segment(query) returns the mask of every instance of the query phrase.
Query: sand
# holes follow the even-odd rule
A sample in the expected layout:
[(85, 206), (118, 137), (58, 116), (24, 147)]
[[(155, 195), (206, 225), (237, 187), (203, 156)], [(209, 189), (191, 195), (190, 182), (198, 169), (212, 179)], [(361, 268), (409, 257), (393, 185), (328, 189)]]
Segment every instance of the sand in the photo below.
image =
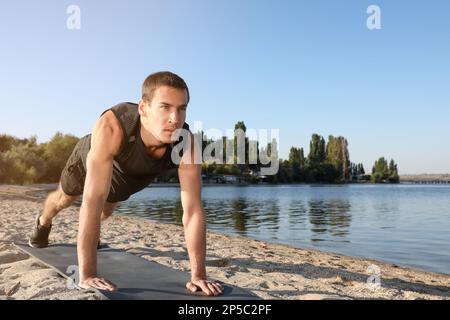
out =
[[(410, 268), (406, 268), (369, 259), (363, 259), (270, 243), (208, 231), (207, 236), (207, 257), (206, 262), (208, 277), (247, 289), (264, 299), (293, 299), (297, 300), (336, 299), (396, 299), (403, 300), (426, 299), (450, 299), (450, 275), (438, 274)], [(14, 186), (0, 185), (0, 299), (103, 299), (93, 291), (82, 291), (67, 288), (65, 279), (35, 259), (17, 249), (12, 245), (13, 241), (26, 242), (33, 225), (35, 216), (43, 209), (43, 201), (29, 193), (49, 186)], [(182, 226), (161, 223), (134, 217), (114, 215), (102, 225), (101, 241), (115, 248), (120, 248), (145, 259), (151, 260), (178, 270), (189, 271), (189, 263)], [(72, 206), (60, 212), (54, 221), (50, 239), (50, 243), (75, 243), (78, 225), (78, 207)], [(375, 285), (367, 279), (380, 279), (379, 285)], [(379, 271), (379, 275), (374, 274), (374, 270)]]

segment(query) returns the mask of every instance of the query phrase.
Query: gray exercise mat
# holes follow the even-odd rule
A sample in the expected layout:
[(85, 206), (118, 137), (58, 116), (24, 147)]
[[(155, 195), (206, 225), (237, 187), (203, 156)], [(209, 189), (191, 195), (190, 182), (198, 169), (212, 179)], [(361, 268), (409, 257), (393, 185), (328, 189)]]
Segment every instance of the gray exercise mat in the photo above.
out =
[[(205, 296), (201, 292), (191, 293), (185, 288), (186, 283), (190, 278), (190, 273), (179, 271), (139, 257), (121, 250), (105, 246), (97, 251), (98, 275), (111, 281), (117, 285), (118, 291), (113, 293), (101, 290), (96, 290), (106, 297), (112, 300), (195, 300), (203, 299), (222, 300), (256, 300), (260, 298), (252, 293), (234, 286), (222, 283), (225, 292), (219, 296)], [(66, 278), (73, 277), (73, 271), (68, 271), (68, 267), (77, 265), (77, 258), (76, 245), (65, 244), (51, 245), (46, 248), (38, 249), (22, 244), (16, 244), (17, 247), (54, 269)]]

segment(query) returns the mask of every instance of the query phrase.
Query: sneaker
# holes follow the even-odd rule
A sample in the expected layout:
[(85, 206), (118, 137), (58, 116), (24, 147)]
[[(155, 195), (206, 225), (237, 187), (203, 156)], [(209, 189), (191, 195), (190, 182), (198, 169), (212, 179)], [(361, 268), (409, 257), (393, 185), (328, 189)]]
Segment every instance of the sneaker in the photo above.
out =
[(39, 248), (43, 248), (48, 246), (48, 240), (52, 225), (48, 227), (42, 226), (39, 224), (39, 220), (40, 214), (36, 215), (36, 220), (35, 225), (33, 231), (30, 236), (29, 241), (29, 245), (30, 247)]

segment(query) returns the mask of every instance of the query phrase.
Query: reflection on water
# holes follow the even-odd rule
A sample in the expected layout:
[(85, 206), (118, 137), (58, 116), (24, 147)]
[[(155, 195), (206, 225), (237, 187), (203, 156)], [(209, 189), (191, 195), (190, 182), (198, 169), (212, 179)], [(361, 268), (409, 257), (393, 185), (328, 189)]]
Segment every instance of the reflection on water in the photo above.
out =
[[(224, 231), (231, 232), (246, 236), (253, 231), (262, 230), (270, 237), (275, 235), (280, 229), (280, 217), (287, 214), (289, 226), (297, 229), (301, 227), (305, 228), (306, 222), (309, 221), (310, 231), (315, 235), (310, 241), (324, 241), (326, 234), (333, 237), (343, 237), (348, 234), (351, 221), (351, 205), (349, 201), (336, 199), (328, 200), (311, 200), (306, 203), (300, 200), (292, 199), (281, 206), (278, 199), (257, 200), (239, 197), (228, 199), (203, 199), (203, 205), (207, 218), (208, 225), (214, 229)], [(130, 200), (126, 203), (119, 205), (117, 210), (120, 214), (133, 215), (181, 225), (183, 212), (180, 198), (174, 198), (152, 199), (152, 201), (141, 202), (139, 198)]]
[[(207, 218), (208, 229), (229, 234), (233, 234), (300, 247), (307, 247), (354, 256), (378, 259), (402, 265), (417, 267), (444, 273), (450, 273), (450, 256), (448, 250), (450, 239), (450, 186), (414, 185), (325, 185), (321, 186), (295, 185), (283, 186), (250, 186), (246, 187), (228, 186), (203, 187), (202, 199)], [(151, 187), (143, 190), (117, 206), (116, 214), (133, 215), (164, 222), (182, 225), (182, 209), (179, 187)]]
[(173, 200), (167, 201), (167, 199), (154, 199), (150, 202), (143, 202), (134, 200), (130, 200), (119, 204), (116, 210), (116, 212), (120, 214), (131, 215), (147, 218), (149, 218), (160, 221), (174, 223), (178, 224), (182, 224), (182, 216), (183, 212), (181, 202), (178, 200)]
[[(279, 229), (279, 217), (281, 210), (276, 199), (268, 200), (262, 202), (243, 198), (237, 198), (235, 199), (211, 199), (203, 200), (203, 205), (207, 218), (207, 224), (217, 229), (231, 229), (241, 235), (247, 235), (247, 231), (262, 228), (266, 228), (275, 232)], [(119, 214), (133, 215), (181, 225), (183, 212), (180, 198), (171, 199), (163, 198), (165, 199), (153, 199), (152, 201), (142, 202), (138, 199), (131, 199), (125, 203), (120, 204), (116, 210)]]
[[(314, 233), (322, 234), (328, 232), (331, 236), (342, 237), (349, 233), (348, 232), (351, 221), (351, 216), (350, 212), (351, 206), (348, 200), (309, 200), (309, 221), (312, 226), (311, 231)], [(320, 237), (310, 239), (313, 241), (321, 241)]]

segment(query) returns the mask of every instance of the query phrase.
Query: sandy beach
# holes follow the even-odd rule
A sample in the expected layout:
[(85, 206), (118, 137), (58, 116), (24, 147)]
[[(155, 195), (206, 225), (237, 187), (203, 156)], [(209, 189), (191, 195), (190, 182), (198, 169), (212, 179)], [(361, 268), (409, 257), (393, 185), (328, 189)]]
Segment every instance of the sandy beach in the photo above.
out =
[[(264, 299), (398, 299), (402, 300), (427, 299), (450, 299), (450, 275), (440, 274), (402, 267), (377, 261), (350, 257), (307, 249), (302, 249), (207, 231), (207, 274), (212, 278), (247, 289)], [(81, 291), (68, 289), (64, 278), (32, 257), (15, 248), (12, 241), (26, 242), (33, 225), (36, 214), (42, 210), (43, 202), (29, 193), (40, 189), (44, 186), (14, 186), (0, 185), (0, 299), (103, 299), (93, 291)], [(114, 215), (102, 226), (101, 241), (111, 246), (176, 269), (189, 271), (189, 264), (183, 230), (181, 226), (160, 223), (140, 218)], [(50, 239), (50, 243), (75, 243), (78, 225), (78, 207), (72, 206), (62, 211), (54, 221)], [(368, 284), (367, 280), (372, 274), (373, 266), (379, 268), (380, 286)]]

